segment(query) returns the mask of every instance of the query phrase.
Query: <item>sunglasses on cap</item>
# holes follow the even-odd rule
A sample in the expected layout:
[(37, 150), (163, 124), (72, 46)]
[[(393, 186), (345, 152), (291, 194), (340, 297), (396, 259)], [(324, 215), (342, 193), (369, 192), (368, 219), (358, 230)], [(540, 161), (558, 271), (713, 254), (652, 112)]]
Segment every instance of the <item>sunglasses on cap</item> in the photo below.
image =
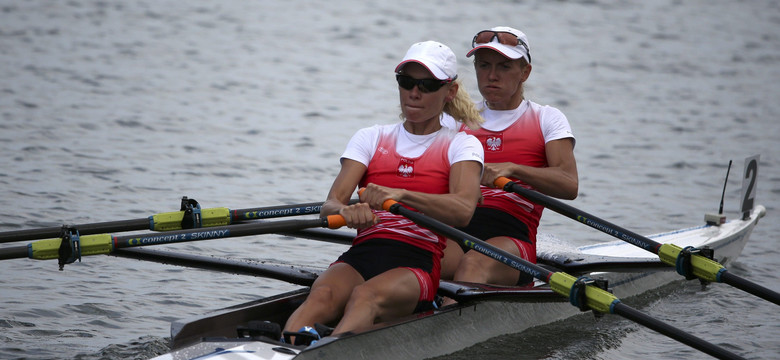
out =
[(475, 35), (472, 41), (472, 48), (476, 47), (479, 44), (484, 44), (492, 42), (494, 38), (500, 43), (509, 46), (515, 47), (519, 45), (523, 47), (528, 58), (528, 62), (531, 63), (531, 57), (529, 49), (526, 43), (521, 39), (515, 35), (509, 32), (487, 30), (483, 30)]
[(416, 86), (423, 93), (429, 93), (438, 91), (442, 87), (447, 84), (453, 81), (454, 79), (441, 80), (437, 79), (415, 79), (409, 76), (405, 75), (397, 74), (396, 77), (399, 86), (407, 90), (412, 90)]

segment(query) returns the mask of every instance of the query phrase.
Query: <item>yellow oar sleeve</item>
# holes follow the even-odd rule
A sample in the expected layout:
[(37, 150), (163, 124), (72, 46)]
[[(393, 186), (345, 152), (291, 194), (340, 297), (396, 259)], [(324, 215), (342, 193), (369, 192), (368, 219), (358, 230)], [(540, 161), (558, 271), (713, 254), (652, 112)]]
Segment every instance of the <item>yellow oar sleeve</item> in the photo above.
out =
[[(111, 235), (107, 234), (99, 234), (95, 235), (85, 235), (79, 237), (80, 250), (80, 255), (85, 256), (103, 254), (107, 254), (113, 251), (113, 244)], [(28, 258), (39, 260), (59, 259), (59, 250), (62, 240), (61, 238), (53, 238), (40, 240), (28, 244)]]
[[(604, 313), (612, 313), (611, 308), (614, 302), (621, 302), (618, 298), (611, 293), (598, 287), (591, 285), (585, 286), (585, 295), (587, 307), (596, 311)], [(571, 292), (577, 279), (573, 276), (562, 272), (554, 272), (550, 278), (549, 283), (553, 291), (567, 297), (571, 297)]]
[[(178, 211), (176, 212), (172, 212), (162, 213), (150, 216), (150, 230), (158, 231), (182, 230), (181, 224), (184, 217), (184, 211)], [(201, 209), (201, 227), (209, 227), (230, 225), (232, 221), (230, 214), (230, 209), (223, 207), (221, 208), (217, 208)]]
[[(725, 269), (720, 263), (703, 256), (694, 254), (690, 259), (693, 275), (704, 280), (714, 282), (720, 282), (719, 277), (719, 273)], [(678, 267), (678, 258), (683, 249), (676, 245), (672, 244), (664, 244), (659, 248), (658, 255), (660, 260), (664, 263), (672, 266), (676, 268)], [(678, 274), (682, 270), (678, 268)]]

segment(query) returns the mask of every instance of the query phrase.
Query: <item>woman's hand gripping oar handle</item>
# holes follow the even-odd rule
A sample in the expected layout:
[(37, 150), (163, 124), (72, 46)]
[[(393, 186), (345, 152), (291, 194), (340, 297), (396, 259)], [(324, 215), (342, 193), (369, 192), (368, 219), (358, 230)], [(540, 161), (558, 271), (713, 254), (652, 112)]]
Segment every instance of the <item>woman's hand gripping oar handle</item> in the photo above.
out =
[(498, 177), (498, 178), (494, 180), (494, 185), (498, 188), (504, 189), (507, 184), (513, 181), (508, 178), (504, 177)]
[[(390, 211), (390, 207), (393, 205), (399, 203), (392, 199), (388, 199), (384, 201), (382, 205), (382, 209), (387, 210), (385, 211)], [(360, 188), (358, 191), (358, 195), (362, 195), (362, 194), (365, 190), (365, 188)]]
[(326, 227), (332, 229), (337, 229), (346, 226), (346, 222), (345, 218), (341, 215), (336, 214), (334, 215), (329, 215), (325, 218), (326, 224), (327, 225), (323, 227)]

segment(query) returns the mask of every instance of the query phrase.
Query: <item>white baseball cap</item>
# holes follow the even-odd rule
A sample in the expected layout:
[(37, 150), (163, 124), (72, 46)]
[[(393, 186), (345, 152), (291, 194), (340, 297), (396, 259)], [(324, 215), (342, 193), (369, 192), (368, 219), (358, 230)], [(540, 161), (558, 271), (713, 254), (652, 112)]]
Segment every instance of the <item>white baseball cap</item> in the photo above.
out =
[(402, 60), (395, 69), (396, 74), (400, 71), (404, 65), (410, 62), (415, 62), (420, 64), (424, 67), (439, 80), (452, 80), (457, 78), (457, 62), (455, 54), (450, 48), (445, 45), (435, 41), (417, 42), (411, 46)]
[[(498, 37), (494, 35), (488, 43), (472, 43), (473, 48), (467, 53), (467, 57), (472, 56), (477, 50), (485, 48), (487, 49), (491, 49), (500, 53), (504, 56), (510, 59), (517, 59), (524, 57), (530, 65), (531, 61), (530, 46), (526, 35), (521, 31), (510, 27), (500, 26), (485, 30), (479, 32), (481, 33), (486, 31), (489, 32), (501, 32), (510, 33), (517, 37), (518, 41), (517, 46), (512, 46), (501, 43)], [(474, 37), (475, 41), (477, 36)]]

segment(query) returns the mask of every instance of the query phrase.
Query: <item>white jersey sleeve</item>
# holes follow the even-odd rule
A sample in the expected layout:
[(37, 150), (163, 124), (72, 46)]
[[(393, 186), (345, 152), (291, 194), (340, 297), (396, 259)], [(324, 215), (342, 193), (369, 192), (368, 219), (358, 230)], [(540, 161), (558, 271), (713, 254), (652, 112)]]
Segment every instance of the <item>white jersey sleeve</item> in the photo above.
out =
[(451, 165), (461, 161), (476, 161), (484, 165), (484, 150), (482, 145), (477, 138), (464, 132), (459, 132), (453, 139), (450, 146), (448, 154)]
[(340, 159), (350, 159), (361, 163), (368, 166), (373, 156), (379, 141), (381, 129), (381, 125), (377, 125), (370, 127), (361, 129), (356, 132), (349, 141), (345, 150)]
[(570, 138), (576, 143), (571, 127), (566, 117), (559, 109), (549, 106), (541, 106), (539, 110), (540, 126), (546, 143), (555, 140)]

